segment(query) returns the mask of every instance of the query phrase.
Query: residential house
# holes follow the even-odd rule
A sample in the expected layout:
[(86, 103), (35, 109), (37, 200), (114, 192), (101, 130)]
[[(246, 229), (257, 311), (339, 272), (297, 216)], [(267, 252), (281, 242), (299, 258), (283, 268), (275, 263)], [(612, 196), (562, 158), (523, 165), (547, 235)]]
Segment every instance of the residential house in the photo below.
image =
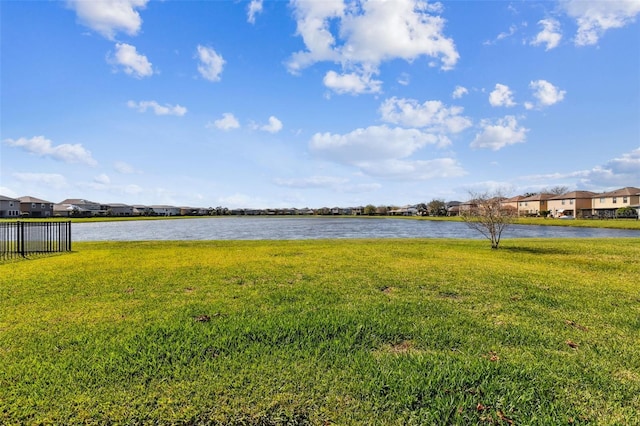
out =
[(20, 200), (0, 195), (0, 218), (19, 218), (21, 214), (20, 205)]
[(53, 216), (53, 211), (54, 203), (34, 197), (28, 196), (23, 197), (19, 197), (20, 203), (20, 208), (22, 215), (34, 218), (45, 218)]
[(513, 209), (518, 212), (519, 202), (519, 201), (527, 197), (525, 197), (521, 195), (518, 195), (513, 197), (504, 199), (501, 203), (501, 207), (509, 209)]
[(573, 191), (567, 193), (555, 196), (549, 199), (547, 205), (547, 210), (549, 210), (552, 217), (569, 216), (585, 218), (592, 216), (592, 199), (595, 193), (590, 191)]
[(60, 203), (58, 204), (54, 204), (53, 210), (54, 216), (71, 217), (91, 217), (92, 213), (90, 210), (70, 204), (64, 203)]
[(594, 216), (602, 218), (615, 217), (618, 209), (626, 207), (631, 207), (640, 204), (640, 188), (634, 187), (626, 187), (613, 191), (594, 195), (592, 199), (592, 212)]
[(446, 215), (449, 216), (458, 216), (460, 212), (460, 205), (463, 204), (459, 201), (451, 201), (446, 203), (445, 207), (447, 212)]
[(394, 209), (389, 210), (388, 213), (389, 214), (393, 216), (414, 216), (418, 214), (418, 210), (416, 206), (407, 205), (402, 207)]
[(457, 206), (458, 210), (458, 215), (461, 215), (468, 214), (473, 211), (478, 207), (477, 200), (467, 200), (469, 201), (462, 202)]
[(68, 205), (72, 207), (72, 211), (76, 211), (82, 216), (105, 216), (107, 212), (106, 206), (104, 206), (98, 203), (84, 199), (66, 199), (58, 203), (64, 205)]
[(299, 215), (312, 215), (315, 213), (314, 210), (313, 210), (309, 208), (301, 208), (303, 209), (299, 209), (298, 212)]
[(106, 214), (109, 216), (133, 216), (133, 206), (128, 205), (119, 203), (115, 203), (111, 204), (105, 205), (106, 209)]
[(166, 205), (152, 205), (151, 207), (154, 215), (163, 216), (176, 216), (180, 215), (180, 208), (178, 207)]
[(544, 193), (540, 193), (523, 198), (518, 201), (518, 216), (537, 216), (541, 215), (541, 212), (548, 211), (548, 200), (554, 197), (555, 194)]
[(131, 213), (135, 216), (148, 216), (153, 214), (153, 210), (150, 206), (140, 205), (134, 205), (132, 206), (133, 210), (133, 213)]

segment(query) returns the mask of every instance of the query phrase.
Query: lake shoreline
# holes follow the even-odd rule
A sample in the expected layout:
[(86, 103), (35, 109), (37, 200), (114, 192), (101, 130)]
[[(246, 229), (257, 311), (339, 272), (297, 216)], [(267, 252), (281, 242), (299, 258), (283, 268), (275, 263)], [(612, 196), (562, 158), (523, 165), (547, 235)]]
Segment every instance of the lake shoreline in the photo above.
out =
[[(416, 238), (435, 238), (478, 239), (485, 238), (479, 233), (471, 229), (461, 220), (414, 220), (398, 217), (377, 218), (373, 217), (261, 217), (230, 216), (219, 218), (177, 218), (170, 221), (134, 221), (72, 222), (74, 241), (124, 241), (169, 240), (278, 240), (327, 239)], [(546, 226), (516, 223), (510, 226), (503, 235), (504, 239), (517, 238), (640, 238), (640, 229), (593, 228), (564, 226)]]

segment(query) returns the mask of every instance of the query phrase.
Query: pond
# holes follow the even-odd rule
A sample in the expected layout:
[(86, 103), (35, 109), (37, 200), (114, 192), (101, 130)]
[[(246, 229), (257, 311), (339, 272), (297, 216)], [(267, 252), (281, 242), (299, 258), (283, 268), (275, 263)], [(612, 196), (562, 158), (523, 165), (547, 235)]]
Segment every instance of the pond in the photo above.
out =
[[(316, 239), (380, 238), (447, 238), (480, 239), (485, 238), (462, 222), (379, 218), (278, 217), (215, 217), (183, 219), (72, 223), (73, 241), (135, 241), (158, 240), (283, 240)], [(503, 235), (503, 239), (514, 238), (616, 238), (623, 237), (640, 238), (640, 230), (627, 230), (554, 226), (511, 225)]]

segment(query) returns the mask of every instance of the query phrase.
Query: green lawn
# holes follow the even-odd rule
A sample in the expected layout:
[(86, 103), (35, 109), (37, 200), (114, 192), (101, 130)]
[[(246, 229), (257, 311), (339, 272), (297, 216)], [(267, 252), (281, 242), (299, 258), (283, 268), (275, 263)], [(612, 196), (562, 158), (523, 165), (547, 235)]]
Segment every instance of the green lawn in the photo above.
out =
[(370, 240), (76, 243), (73, 253), (0, 264), (0, 424), (161, 423), (269, 425), (288, 424), (462, 424), (567, 424), (640, 425), (640, 239), (505, 240), (497, 251), (481, 240)]

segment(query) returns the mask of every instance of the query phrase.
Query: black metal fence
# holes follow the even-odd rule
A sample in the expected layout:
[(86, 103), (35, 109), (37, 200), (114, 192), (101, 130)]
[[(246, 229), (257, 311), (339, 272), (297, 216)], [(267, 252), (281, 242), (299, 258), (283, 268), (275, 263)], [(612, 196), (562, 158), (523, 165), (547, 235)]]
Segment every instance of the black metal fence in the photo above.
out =
[(19, 257), (27, 257), (31, 255), (71, 251), (71, 222), (28, 222), (19, 221), (15, 222), (0, 222), (0, 260), (4, 260)]

